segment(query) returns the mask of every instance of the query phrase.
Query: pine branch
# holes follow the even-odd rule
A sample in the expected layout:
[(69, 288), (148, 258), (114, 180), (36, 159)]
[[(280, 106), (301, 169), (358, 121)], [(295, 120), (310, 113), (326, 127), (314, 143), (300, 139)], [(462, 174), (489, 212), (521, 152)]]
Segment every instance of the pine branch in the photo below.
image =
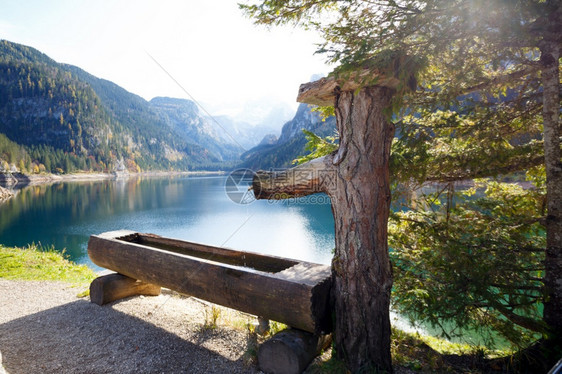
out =
[(515, 313), (501, 303), (493, 300), (489, 301), (490, 306), (498, 311), (503, 315), (509, 320), (514, 323), (529, 330), (537, 332), (544, 332), (545, 328), (542, 323), (532, 318), (519, 315)]
[(482, 167), (480, 168), (468, 171), (459, 169), (457, 173), (442, 173), (439, 171), (433, 174), (429, 174), (425, 180), (429, 182), (451, 182), (469, 180), (479, 178), (484, 178), (497, 175), (505, 175), (524, 170), (540, 165), (544, 163), (544, 156), (540, 155), (535, 157), (526, 158), (510, 164), (501, 166), (495, 166), (488, 168), (489, 165), (479, 165)]
[(480, 91), (496, 86), (506, 84), (523, 77), (537, 72), (539, 71), (540, 67), (535, 65), (525, 66), (523, 69), (504, 75), (500, 75), (492, 78), (486, 81), (476, 85), (462, 89), (461, 95), (467, 95), (475, 92)]

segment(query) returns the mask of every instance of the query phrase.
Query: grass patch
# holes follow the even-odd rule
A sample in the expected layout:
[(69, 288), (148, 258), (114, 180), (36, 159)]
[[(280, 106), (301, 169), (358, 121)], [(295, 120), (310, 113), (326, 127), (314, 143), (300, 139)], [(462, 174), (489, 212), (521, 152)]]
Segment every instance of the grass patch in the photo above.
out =
[[(499, 355), (506, 355), (510, 352), (492, 351), (482, 347), (473, 346), (468, 344), (453, 343), (446, 340), (434, 337), (408, 333), (393, 328), (391, 338), (391, 351), (394, 369), (401, 368), (401, 372), (438, 373), (481, 373), (488, 372), (490, 367), (487, 359)], [(323, 353), (320, 357), (316, 359), (306, 372), (310, 374), (334, 374), (347, 373), (344, 364), (335, 358), (333, 348)]]
[(259, 346), (260, 342), (260, 338), (256, 332), (254, 326), (251, 324), (247, 324), (246, 346), (245, 351), (242, 357), (244, 363), (248, 366), (257, 365), (258, 351)]
[(420, 335), (407, 333), (393, 328), (391, 342), (391, 351), (394, 365), (404, 367), (414, 371), (434, 371), (438, 369), (446, 369), (446, 365), (443, 359), (443, 355), (453, 351), (461, 353), (466, 347), (454, 343), (446, 342), (440, 339), (431, 337), (433, 346), (439, 346), (446, 349), (440, 351), (430, 346)]
[(213, 305), (210, 309), (206, 308), (205, 311), (205, 321), (203, 326), (203, 330), (213, 330), (217, 329), (218, 325), (218, 319), (220, 318), (221, 314), (221, 309), (218, 307)]
[(64, 254), (54, 250), (54, 248), (45, 248), (32, 244), (25, 248), (16, 248), (0, 245), (0, 278), (15, 280), (58, 281), (80, 284), (91, 282), (96, 276), (95, 272), (85, 265), (78, 265), (67, 259)]

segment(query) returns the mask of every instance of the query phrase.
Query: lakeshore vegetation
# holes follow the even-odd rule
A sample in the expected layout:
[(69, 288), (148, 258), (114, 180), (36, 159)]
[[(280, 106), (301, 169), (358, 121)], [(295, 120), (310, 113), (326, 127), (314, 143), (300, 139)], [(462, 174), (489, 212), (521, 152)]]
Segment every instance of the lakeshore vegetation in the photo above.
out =
[(74, 263), (66, 258), (63, 251), (58, 251), (51, 247), (45, 248), (35, 244), (31, 244), (25, 248), (9, 247), (0, 244), (0, 278), (15, 280), (54, 281), (60, 281), (78, 284), (86, 284), (92, 281), (96, 276), (94, 271), (86, 265), (79, 265)]

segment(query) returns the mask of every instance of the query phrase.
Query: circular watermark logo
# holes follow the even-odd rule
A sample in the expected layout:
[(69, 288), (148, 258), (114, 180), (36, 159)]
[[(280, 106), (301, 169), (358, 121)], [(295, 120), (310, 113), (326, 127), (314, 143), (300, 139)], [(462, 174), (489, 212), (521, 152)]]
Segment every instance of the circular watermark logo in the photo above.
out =
[(256, 174), (255, 172), (249, 169), (236, 169), (229, 174), (225, 182), (225, 192), (230, 200), (238, 204), (249, 204), (256, 200), (253, 192), (251, 189), (253, 179)]

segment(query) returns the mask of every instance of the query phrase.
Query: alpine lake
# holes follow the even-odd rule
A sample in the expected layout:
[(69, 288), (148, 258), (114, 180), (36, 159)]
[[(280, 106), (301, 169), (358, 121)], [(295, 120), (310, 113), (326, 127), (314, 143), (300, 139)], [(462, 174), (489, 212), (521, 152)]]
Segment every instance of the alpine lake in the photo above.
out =
[(0, 243), (9, 246), (25, 246), (31, 242), (64, 251), (72, 261), (89, 265), (96, 270), (101, 270), (88, 259), (87, 244), (90, 235), (104, 232), (124, 229), (217, 246), (274, 255), (325, 264), (330, 264), (334, 242), (334, 225), (328, 196), (316, 196), (284, 201), (265, 201), (253, 199), (252, 191), (248, 191), (250, 180), (223, 175), (213, 176), (182, 175), (165, 177), (133, 177), (125, 179), (79, 182), (66, 182), (29, 186), (14, 190), (15, 196), (0, 206)]

